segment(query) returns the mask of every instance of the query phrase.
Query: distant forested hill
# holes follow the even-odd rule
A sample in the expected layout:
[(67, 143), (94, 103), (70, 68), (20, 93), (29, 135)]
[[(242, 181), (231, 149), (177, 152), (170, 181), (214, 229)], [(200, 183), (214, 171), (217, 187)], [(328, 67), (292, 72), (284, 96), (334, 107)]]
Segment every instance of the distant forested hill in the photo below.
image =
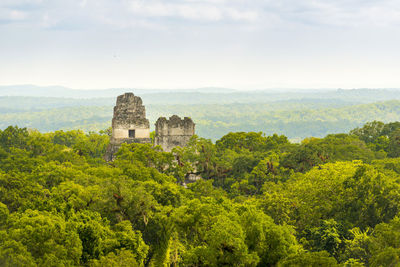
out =
[[(375, 120), (387, 122), (400, 120), (400, 100), (361, 104), (353, 99), (334, 99), (308, 98), (283, 100), (260, 103), (198, 104), (168, 104), (148, 103), (144, 100), (148, 117), (152, 126), (159, 116), (168, 116), (175, 114), (182, 116), (189, 116), (194, 119), (198, 135), (216, 140), (228, 132), (243, 131), (260, 131), (270, 134), (276, 133), (285, 135), (292, 139), (301, 139), (308, 136), (322, 137), (329, 133), (335, 133), (346, 132), (368, 121)], [(97, 131), (108, 128), (110, 125), (115, 98), (78, 99), (58, 98), (12, 97), (0, 97), (0, 130), (10, 125), (15, 125), (37, 129), (44, 132), (62, 129), (82, 129), (86, 131)]]
[(364, 103), (400, 99), (399, 89), (296, 89), (279, 89), (257, 90), (252, 91), (248, 90), (237, 90), (225, 88), (202, 88), (183, 90), (170, 90), (152, 89), (154, 90), (131, 88), (117, 88), (97, 90), (82, 90), (72, 89), (60, 86), (51, 86), (45, 87), (30, 85), (15, 85), (11, 86), (0, 86), (0, 97), (6, 96), (42, 97), (50, 98), (50, 100), (65, 105), (65, 100), (71, 104), (71, 100), (77, 100), (78, 103), (85, 103), (85, 105), (91, 105), (99, 102), (114, 102), (117, 96), (126, 92), (132, 92), (136, 95), (141, 96), (145, 104), (164, 104), (168, 105), (175, 104), (220, 104), (243, 103), (262, 103), (278, 101), (290, 100), (317, 99), (321, 100), (342, 101), (350, 103)]

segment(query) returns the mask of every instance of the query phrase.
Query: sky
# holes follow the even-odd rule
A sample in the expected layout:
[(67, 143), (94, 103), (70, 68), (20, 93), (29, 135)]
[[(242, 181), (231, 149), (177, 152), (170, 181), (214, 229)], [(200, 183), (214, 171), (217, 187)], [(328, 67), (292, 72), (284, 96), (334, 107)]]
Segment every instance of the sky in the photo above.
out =
[(167, 0), (0, 0), (0, 85), (24, 84), (47, 85), (59, 85), (79, 89), (128, 87), (133, 88), (183, 89), (205, 87), (223, 87), (241, 89), (293, 88), (400, 88), (400, 0)]

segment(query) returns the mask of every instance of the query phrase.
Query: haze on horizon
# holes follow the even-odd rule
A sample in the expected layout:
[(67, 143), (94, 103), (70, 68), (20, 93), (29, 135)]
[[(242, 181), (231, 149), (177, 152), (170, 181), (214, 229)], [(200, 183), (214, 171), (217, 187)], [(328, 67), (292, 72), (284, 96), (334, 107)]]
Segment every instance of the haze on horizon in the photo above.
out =
[(400, 86), (400, 2), (388, 0), (291, 0), (273, 1), (255, 0), (251, 1), (237, 0), (119, 0), (113, 1), (97, 0), (68, 1), (64, 0), (0, 0), (0, 85), (20, 84), (59, 85), (75, 88), (114, 88), (118, 87), (187, 89), (212, 86), (241, 89), (286, 88), (395, 88)]

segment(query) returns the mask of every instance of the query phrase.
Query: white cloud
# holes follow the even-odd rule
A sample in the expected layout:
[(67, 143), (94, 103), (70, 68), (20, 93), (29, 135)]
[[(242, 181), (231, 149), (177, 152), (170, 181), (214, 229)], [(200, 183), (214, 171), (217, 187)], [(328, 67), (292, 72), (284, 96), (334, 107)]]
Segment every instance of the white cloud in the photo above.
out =
[(0, 21), (7, 23), (9, 23), (18, 22), (23, 20), (26, 19), (28, 14), (26, 12), (14, 9), (0, 8)]
[(293, 1), (287, 0), (285, 3), (286, 9), (278, 8), (276, 11), (295, 23), (299, 23), (304, 22), (321, 25), (344, 26), (350, 27), (369, 26), (388, 26), (400, 24), (400, 16), (398, 16), (400, 9), (400, 1), (384, 0), (334, 0), (336, 1), (326, 0), (298, 1), (294, 4)]
[(304, 25), (311, 26), (329, 25), (343, 27), (368, 27), (372, 26), (383, 27), (396, 26), (400, 24), (400, 2), (396, 0), (267, 0), (141, 0), (81, 0), (77, 1), (61, 0), (0, 0), (0, 19), (12, 22), (25, 20), (28, 25), (42, 27), (44, 15), (55, 18), (59, 21), (68, 21), (73, 24), (75, 19), (81, 22), (86, 21), (93, 25), (100, 26), (105, 23), (113, 27), (146, 27), (146, 25), (158, 25), (166, 28), (170, 22), (175, 28), (178, 23), (184, 26), (196, 26), (196, 23), (235, 23), (262, 29), (266, 27), (285, 27), (289, 25), (300, 27)]
[(83, 0), (79, 3), (80, 7), (84, 8), (86, 6), (87, 2), (87, 0)]
[(21, 20), (25, 19), (27, 15), (25, 14), (27, 13), (17, 10), (12, 10), (9, 15), (10, 19), (15, 20)]
[(248, 9), (228, 5), (223, 1), (191, 1), (177, 2), (173, 3), (173, 1), (167, 3), (162, 1), (154, 1), (132, 0), (130, 6), (130, 11), (137, 16), (146, 17), (163, 17), (185, 19), (203, 21), (220, 21), (224, 20), (247, 21), (255, 20), (258, 15), (256, 10), (246, 10)]

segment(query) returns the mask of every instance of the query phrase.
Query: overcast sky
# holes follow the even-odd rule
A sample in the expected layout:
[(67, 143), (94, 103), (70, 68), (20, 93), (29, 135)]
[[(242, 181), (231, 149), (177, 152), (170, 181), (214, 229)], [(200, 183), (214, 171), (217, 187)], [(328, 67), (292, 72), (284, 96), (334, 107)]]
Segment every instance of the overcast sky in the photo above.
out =
[(213, 86), (246, 89), (281, 88), (319, 88), (400, 87), (400, 0), (164, 0), (0, 0), (0, 85), (20, 84), (61, 85), (76, 88), (98, 88), (121, 87), (150, 88), (191, 88)]

